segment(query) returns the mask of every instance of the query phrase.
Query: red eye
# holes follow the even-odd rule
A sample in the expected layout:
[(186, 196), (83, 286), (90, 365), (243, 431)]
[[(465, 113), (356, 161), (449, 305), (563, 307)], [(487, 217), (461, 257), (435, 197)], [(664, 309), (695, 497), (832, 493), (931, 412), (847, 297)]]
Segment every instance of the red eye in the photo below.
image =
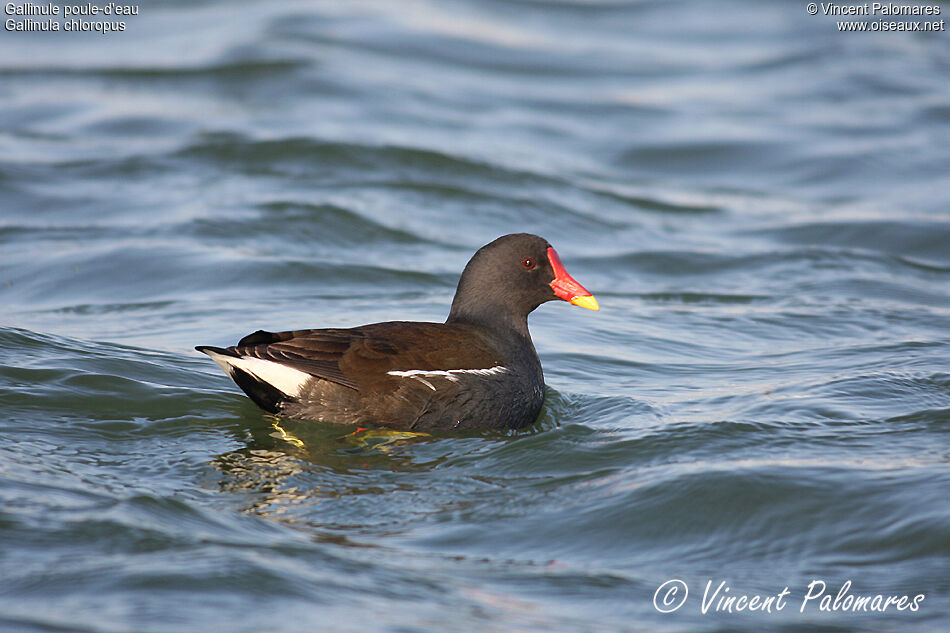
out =
[(525, 268), (529, 270), (535, 267), (535, 261), (531, 258), (526, 258), (522, 260), (522, 264)]

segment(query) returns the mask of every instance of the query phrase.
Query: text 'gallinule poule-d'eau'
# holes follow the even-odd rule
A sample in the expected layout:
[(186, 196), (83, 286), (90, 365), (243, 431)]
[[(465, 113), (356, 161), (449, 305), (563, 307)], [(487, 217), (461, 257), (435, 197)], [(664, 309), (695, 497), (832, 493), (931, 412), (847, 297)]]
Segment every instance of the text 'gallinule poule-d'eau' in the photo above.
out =
[(506, 235), (479, 249), (464, 268), (446, 323), (384, 322), (347, 329), (314, 329), (272, 333), (260, 329), (230, 347), (197, 346), (197, 350), (208, 354), (258, 406), (271, 413), (294, 418), (417, 431), (440, 429), (517, 428), (534, 422), (545, 398), (542, 368), (528, 330), (527, 315), (543, 303), (557, 298), (593, 310), (600, 309), (594, 297), (567, 273), (557, 253), (545, 239), (529, 234)]

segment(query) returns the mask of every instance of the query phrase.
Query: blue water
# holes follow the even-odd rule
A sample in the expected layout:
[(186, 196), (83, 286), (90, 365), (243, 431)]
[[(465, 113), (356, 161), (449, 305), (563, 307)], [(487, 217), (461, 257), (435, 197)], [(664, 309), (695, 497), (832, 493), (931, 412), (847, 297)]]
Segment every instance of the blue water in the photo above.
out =
[[(410, 1), (397, 3), (209, 2), (143, 4), (121, 34), (0, 33), (0, 630), (21, 632), (300, 632), (939, 631), (950, 621), (950, 48), (947, 33), (839, 33), (833, 20), (791, 2)], [(266, 417), (193, 345), (229, 345), (252, 330), (350, 326), (390, 319), (444, 320), (462, 267), (479, 245), (516, 230), (541, 234), (558, 249), (570, 273), (599, 298), (600, 313), (547, 303), (530, 318), (545, 373), (548, 397), (537, 424), (519, 432), (395, 436)], [(709, 595), (725, 596), (770, 599), (771, 612), (729, 611)], [(857, 597), (908, 597), (903, 609), (850, 611)]]

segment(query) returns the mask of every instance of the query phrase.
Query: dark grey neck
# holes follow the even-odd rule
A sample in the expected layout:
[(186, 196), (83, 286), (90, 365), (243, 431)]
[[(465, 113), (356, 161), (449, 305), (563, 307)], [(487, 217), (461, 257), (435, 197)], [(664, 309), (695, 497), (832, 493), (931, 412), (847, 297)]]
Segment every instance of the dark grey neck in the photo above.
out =
[(515, 314), (501, 306), (483, 303), (479, 305), (477, 310), (467, 310), (462, 306), (454, 305), (445, 323), (464, 323), (478, 326), (504, 338), (525, 339), (530, 343), (530, 334), (528, 330), (527, 315)]
[(507, 360), (508, 366), (517, 369), (517, 374), (526, 380), (543, 384), (543, 375), (540, 361), (528, 330), (527, 315), (516, 315), (503, 311), (499, 306), (490, 306), (493, 310), (486, 310), (486, 305), (481, 305), (479, 311), (469, 312), (453, 308), (445, 323), (450, 324), (465, 324), (477, 327), (488, 334), (498, 350)]

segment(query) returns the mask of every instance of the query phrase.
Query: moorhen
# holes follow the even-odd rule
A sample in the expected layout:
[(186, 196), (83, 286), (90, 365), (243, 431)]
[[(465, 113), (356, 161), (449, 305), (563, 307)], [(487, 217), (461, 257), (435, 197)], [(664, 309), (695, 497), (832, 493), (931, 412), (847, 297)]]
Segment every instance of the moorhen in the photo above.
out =
[(567, 273), (556, 251), (542, 238), (529, 234), (505, 235), (478, 250), (463, 270), (446, 323), (388, 321), (346, 329), (313, 329), (272, 333), (260, 329), (230, 347), (197, 346), (197, 350), (208, 354), (260, 408), (285, 417), (404, 430), (515, 428), (534, 423), (542, 406), (544, 395), (542, 368), (528, 330), (527, 315), (544, 302), (559, 299), (593, 310), (600, 309), (594, 297)]

